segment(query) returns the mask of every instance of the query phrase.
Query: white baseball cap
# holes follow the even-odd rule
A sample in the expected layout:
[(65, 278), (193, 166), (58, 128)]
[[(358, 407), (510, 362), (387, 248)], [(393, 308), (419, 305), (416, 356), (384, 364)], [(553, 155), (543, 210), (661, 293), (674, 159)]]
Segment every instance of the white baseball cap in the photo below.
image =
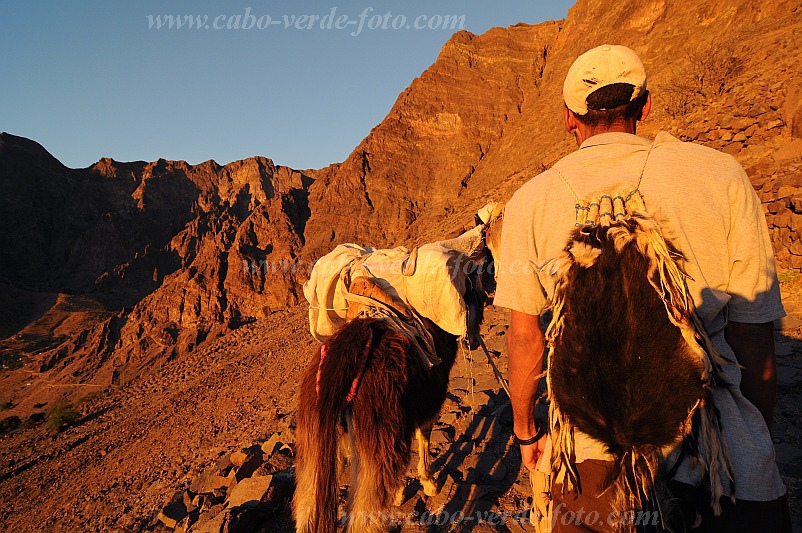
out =
[(624, 83), (635, 86), (630, 101), (634, 100), (643, 94), (646, 90), (647, 80), (645, 69), (640, 59), (634, 51), (624, 46), (618, 45), (603, 45), (592, 49), (579, 56), (570, 67), (563, 86), (563, 95), (566, 106), (572, 111), (580, 115), (584, 115), (588, 112), (587, 97), (596, 90), (613, 84)]

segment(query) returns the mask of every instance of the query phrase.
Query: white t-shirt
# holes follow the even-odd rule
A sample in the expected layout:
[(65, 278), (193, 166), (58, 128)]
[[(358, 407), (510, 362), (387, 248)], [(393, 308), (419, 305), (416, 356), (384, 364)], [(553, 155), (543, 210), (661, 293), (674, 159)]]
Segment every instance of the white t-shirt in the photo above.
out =
[[(660, 222), (664, 235), (686, 255), (689, 290), (715, 345), (729, 362), (723, 373), (728, 386), (714, 388), (713, 401), (721, 414), (723, 430), (734, 465), (736, 498), (762, 502), (778, 498), (786, 492), (775, 463), (773, 443), (760, 412), (739, 393), (741, 374), (733, 351), (724, 339), (723, 330), (727, 319), (745, 323), (767, 323), (785, 315), (780, 296), (772, 247), (761, 204), (740, 164), (733, 157), (699, 145), (681, 142), (663, 131), (653, 141), (627, 133), (605, 133), (591, 137), (576, 151), (553, 165), (559, 172), (548, 170), (531, 179), (516, 192), (505, 208), (495, 305), (533, 315), (542, 315), (554, 294), (553, 280), (540, 268), (562, 252), (575, 225), (577, 200), (604, 191), (631, 189), (638, 184), (647, 209)], [(577, 462), (587, 459), (609, 459), (600, 443), (578, 433), (575, 440)], [(685, 460), (674, 479), (697, 485), (701, 476)]]

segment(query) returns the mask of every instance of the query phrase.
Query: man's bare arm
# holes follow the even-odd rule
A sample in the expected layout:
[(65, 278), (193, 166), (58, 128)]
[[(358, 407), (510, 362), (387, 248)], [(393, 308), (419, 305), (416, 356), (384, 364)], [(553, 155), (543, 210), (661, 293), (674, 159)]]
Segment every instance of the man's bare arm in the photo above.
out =
[(769, 429), (771, 429), (776, 405), (777, 388), (776, 362), (773, 331), (773, 323), (754, 324), (737, 322), (729, 322), (724, 331), (727, 342), (732, 348), (742, 368), (741, 391), (745, 398), (755, 405), (761, 413)]
[[(514, 420), (514, 432), (520, 439), (527, 439), (538, 433), (534, 420), (534, 406), (539, 381), (536, 377), (542, 372), (543, 358), (545, 346), (544, 337), (540, 327), (540, 316), (513, 311), (508, 332), (508, 376)], [(531, 470), (535, 470), (537, 460), (542, 451), (543, 439), (537, 445), (521, 446), (523, 466)]]

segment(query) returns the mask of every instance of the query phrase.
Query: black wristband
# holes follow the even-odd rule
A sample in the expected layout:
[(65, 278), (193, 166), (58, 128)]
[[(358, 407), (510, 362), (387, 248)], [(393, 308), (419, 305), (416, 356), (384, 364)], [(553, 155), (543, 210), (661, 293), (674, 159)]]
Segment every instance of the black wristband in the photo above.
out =
[(514, 438), (514, 442), (518, 445), (524, 446), (533, 444), (540, 440), (546, 433), (545, 429), (539, 424), (538, 425), (537, 431), (534, 436), (528, 439), (522, 440), (517, 435), (513, 433)]

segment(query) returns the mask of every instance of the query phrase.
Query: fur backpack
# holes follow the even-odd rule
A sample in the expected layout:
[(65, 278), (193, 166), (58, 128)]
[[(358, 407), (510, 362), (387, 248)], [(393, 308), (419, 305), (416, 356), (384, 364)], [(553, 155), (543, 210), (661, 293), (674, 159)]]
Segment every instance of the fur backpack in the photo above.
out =
[(549, 422), (552, 439), (552, 473), (565, 490), (581, 490), (581, 483), (574, 462), (574, 428), (602, 443), (614, 460), (603, 490), (613, 490), (619, 530), (632, 530), (631, 513), (647, 509), (665, 511), (660, 495), (661, 479), (669, 478), (666, 456), (678, 447), (704, 467), (712, 496), (711, 506), (718, 515), (726, 477), (732, 482), (731, 464), (710, 392), (723, 361), (706, 332), (687, 288), (683, 254), (664, 236), (657, 222), (647, 212), (637, 185), (617, 194), (601, 194), (587, 201), (577, 201), (577, 222), (563, 253), (544, 267), (555, 281), (551, 321), (546, 333), (549, 352), (547, 381), (550, 404)]

